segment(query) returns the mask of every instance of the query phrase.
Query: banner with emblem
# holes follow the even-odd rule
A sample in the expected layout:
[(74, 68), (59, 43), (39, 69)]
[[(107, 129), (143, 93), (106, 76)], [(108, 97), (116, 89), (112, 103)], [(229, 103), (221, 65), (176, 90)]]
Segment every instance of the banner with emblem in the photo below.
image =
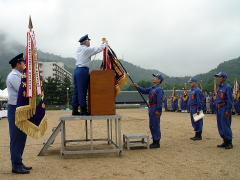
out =
[(172, 101), (175, 101), (176, 99), (176, 91), (174, 86), (172, 93)]
[(213, 99), (216, 100), (217, 94), (217, 84), (216, 79), (214, 79), (213, 84)]
[(31, 16), (29, 22), (29, 27), (30, 31), (27, 33), (26, 60), (26, 67), (23, 72), (21, 83), (19, 90), (17, 104), (15, 123), (18, 128), (28, 135), (34, 138), (38, 138), (44, 135), (47, 128), (47, 118), (45, 112), (44, 93), (41, 80), (40, 79), (39, 63), (38, 60), (36, 43), (35, 36), (34, 32), (32, 30), (33, 26), (32, 25)]
[(111, 46), (108, 46), (104, 49), (103, 54), (103, 60), (101, 65), (100, 70), (112, 70), (114, 71), (116, 76), (115, 77), (115, 82), (116, 94), (118, 94), (120, 93), (120, 89), (124, 87), (128, 82), (128, 76), (126, 72), (124, 70), (122, 66), (115, 53), (110, 47)]
[(233, 95), (234, 99), (239, 99), (240, 95), (240, 91), (239, 86), (237, 79), (235, 79), (234, 82)]
[(184, 102), (188, 101), (188, 91), (186, 83), (185, 84), (183, 95), (183, 98)]

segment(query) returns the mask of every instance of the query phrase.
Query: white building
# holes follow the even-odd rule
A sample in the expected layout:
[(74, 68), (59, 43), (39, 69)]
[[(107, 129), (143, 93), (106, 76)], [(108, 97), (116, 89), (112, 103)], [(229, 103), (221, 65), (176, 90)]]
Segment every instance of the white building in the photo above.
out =
[(45, 79), (49, 77), (56, 78), (60, 79), (60, 80), (64, 81), (65, 77), (68, 77), (71, 81), (72, 79), (72, 74), (65, 69), (64, 67), (64, 63), (60, 62), (39, 62), (40, 68), (40, 73), (42, 78)]

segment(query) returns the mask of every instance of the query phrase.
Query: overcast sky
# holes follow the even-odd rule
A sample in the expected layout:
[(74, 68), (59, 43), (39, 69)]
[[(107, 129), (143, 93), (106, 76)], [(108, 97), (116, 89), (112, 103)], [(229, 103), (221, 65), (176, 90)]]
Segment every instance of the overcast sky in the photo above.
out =
[[(240, 0), (0, 0), (0, 31), (6, 32), (12, 40), (16, 40), (25, 45), (29, 14), (32, 16), (33, 23), (39, 49), (66, 57), (75, 57), (75, 52), (78, 45), (78, 39), (83, 35), (88, 33), (91, 39), (92, 46), (99, 45), (102, 37), (106, 37), (109, 41), (110, 46), (112, 47), (120, 58), (145, 68), (149, 68), (156, 69), (170, 76), (178, 76), (193, 75), (206, 72), (215, 67), (221, 62), (240, 56)], [(95, 58), (102, 58), (102, 53)]]

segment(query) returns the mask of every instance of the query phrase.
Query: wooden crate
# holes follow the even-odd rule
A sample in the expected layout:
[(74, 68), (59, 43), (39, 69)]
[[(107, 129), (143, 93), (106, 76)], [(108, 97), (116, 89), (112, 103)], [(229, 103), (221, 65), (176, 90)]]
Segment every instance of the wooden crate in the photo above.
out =
[(95, 70), (90, 73), (90, 79), (88, 95), (88, 109), (91, 115), (114, 115), (116, 114), (115, 103), (115, 96), (116, 98), (115, 91), (115, 73), (112, 71), (99, 71)]

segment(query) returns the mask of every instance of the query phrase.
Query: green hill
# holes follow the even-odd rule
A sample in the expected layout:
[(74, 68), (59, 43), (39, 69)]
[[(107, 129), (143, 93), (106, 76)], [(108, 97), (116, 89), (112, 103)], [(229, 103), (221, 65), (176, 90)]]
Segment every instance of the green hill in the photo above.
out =
[[(201, 74), (196, 75), (195, 77), (203, 82), (204, 89), (209, 91), (213, 91), (213, 75), (221, 71), (228, 73), (229, 79), (230, 84), (233, 84), (233, 80), (236, 78), (240, 81), (240, 56), (238, 58), (226, 61), (218, 65), (217, 68), (213, 69), (207, 73)], [(0, 69), (0, 75), (4, 80), (11, 69), (8, 63), (10, 59), (18, 53), (25, 51), (25, 47), (22, 45), (15, 42), (11, 42), (7, 40), (6, 36), (0, 32), (0, 60), (1, 64)], [(134, 81), (137, 82), (142, 80), (147, 81), (151, 81), (153, 73), (162, 73), (157, 70), (151, 69), (145, 69), (135, 65), (126, 61), (120, 60), (129, 73)], [(73, 72), (75, 65), (75, 58), (64, 58), (60, 56), (49, 53), (45, 53), (40, 50), (38, 51), (39, 61), (49, 62), (53, 61), (58, 62), (63, 62), (65, 65), (65, 67), (68, 71)], [(179, 89), (183, 88), (184, 84), (190, 77), (170, 77), (164, 74), (165, 80), (163, 84), (164, 89), (171, 89), (175, 87)], [(99, 69), (101, 62), (100, 60), (93, 60), (91, 65), (91, 69)]]
[[(25, 47), (15, 42), (7, 42), (6, 38), (5, 38), (4, 34), (0, 34), (0, 47), (4, 47), (0, 49), (0, 60), (1, 64), (0, 69), (0, 76), (4, 77), (5, 79), (10, 70), (10, 67), (8, 63), (10, 59), (16, 55), (18, 53), (23, 52), (25, 51)], [(150, 81), (153, 73), (162, 73), (157, 70), (151, 70), (142, 68), (125, 61), (121, 60), (122, 63), (133, 79), (134, 81), (138, 81), (143, 80)], [(58, 62), (62, 62), (65, 64), (65, 68), (70, 72), (72, 73), (75, 67), (75, 59), (73, 58), (64, 58), (60, 56), (49, 53), (41, 52), (43, 51), (39, 50), (38, 53), (39, 60), (45, 62), (52, 62), (50, 61)], [(95, 60), (91, 62), (91, 70), (94, 69), (96, 70), (100, 68), (101, 62), (101, 60)], [(165, 74), (163, 76), (167, 77)]]

